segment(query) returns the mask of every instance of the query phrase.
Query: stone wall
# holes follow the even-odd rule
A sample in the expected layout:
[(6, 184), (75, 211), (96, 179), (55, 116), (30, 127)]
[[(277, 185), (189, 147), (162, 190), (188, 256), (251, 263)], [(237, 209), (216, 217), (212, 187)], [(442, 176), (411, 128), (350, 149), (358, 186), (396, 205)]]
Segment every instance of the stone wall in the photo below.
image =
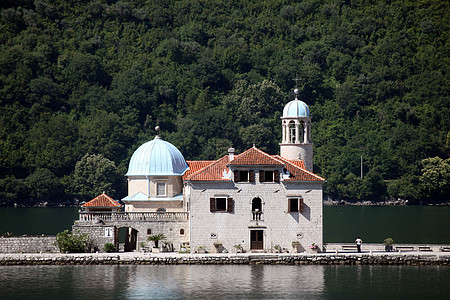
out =
[(34, 237), (24, 236), (19, 237), (0, 237), (0, 253), (29, 253), (52, 252), (59, 252), (59, 248), (55, 245), (56, 237), (54, 236), (38, 236)]
[(111, 226), (95, 225), (83, 226), (79, 226), (75, 225), (72, 227), (72, 231), (77, 234), (87, 234), (89, 238), (92, 248), (92, 250), (97, 251), (104, 251), (104, 247), (105, 243), (110, 243), (117, 246), (115, 243), (115, 238), (117, 234), (115, 227)]
[[(144, 244), (144, 247), (152, 248), (155, 244), (152, 242), (147, 240), (149, 236), (162, 233), (165, 235), (165, 239), (160, 242), (159, 247), (165, 242), (171, 243), (176, 251), (179, 251), (182, 243), (189, 243), (189, 224), (188, 220), (172, 221), (133, 221), (129, 220), (125, 221), (110, 221), (106, 220), (101, 224), (95, 224), (88, 222), (77, 222), (73, 227), (73, 231), (88, 234), (96, 250), (103, 252), (105, 243), (111, 243), (118, 247), (119, 232), (120, 228), (132, 228), (137, 231), (136, 242), (136, 250), (140, 251), (142, 247), (141, 244)], [(112, 230), (113, 234), (107, 237), (108, 229)]]

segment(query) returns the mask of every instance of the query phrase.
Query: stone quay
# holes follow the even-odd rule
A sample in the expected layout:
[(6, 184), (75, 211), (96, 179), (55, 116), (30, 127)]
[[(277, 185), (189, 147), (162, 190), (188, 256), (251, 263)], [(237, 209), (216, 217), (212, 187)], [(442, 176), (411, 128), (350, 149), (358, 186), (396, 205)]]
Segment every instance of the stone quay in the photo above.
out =
[(171, 265), (186, 264), (213, 264), (224, 265), (235, 264), (252, 265), (256, 264), (281, 265), (409, 265), (414, 266), (429, 265), (450, 266), (450, 254), (443, 252), (430, 252), (426, 253), (416, 252), (375, 252), (371, 251), (360, 253), (342, 253), (330, 252), (313, 254), (269, 253), (205, 254), (163, 253), (147, 253), (139, 252), (117, 253), (78, 253), (74, 254), (52, 253), (44, 253), (0, 254), (0, 266), (13, 265), (154, 265), (167, 264)]

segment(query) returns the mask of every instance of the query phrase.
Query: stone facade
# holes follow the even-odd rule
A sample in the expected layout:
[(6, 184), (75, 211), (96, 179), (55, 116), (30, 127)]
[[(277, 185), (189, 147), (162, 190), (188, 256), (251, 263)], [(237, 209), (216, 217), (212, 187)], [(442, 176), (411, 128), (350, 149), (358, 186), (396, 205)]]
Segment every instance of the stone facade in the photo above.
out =
[(59, 252), (58, 248), (55, 244), (56, 240), (56, 236), (36, 236), (34, 237), (23, 236), (19, 237), (0, 237), (0, 253), (29, 253), (52, 252)]
[[(297, 241), (300, 245), (300, 250), (306, 250), (310, 244), (315, 243), (322, 247), (322, 184), (305, 182), (291, 183), (260, 182), (256, 179), (254, 183), (242, 183), (226, 182), (218, 184), (205, 182), (199, 183), (192, 183), (189, 196), (191, 213), (190, 217), (191, 227), (196, 233), (191, 235), (191, 248), (196, 249), (201, 246), (212, 252), (216, 251), (214, 244), (220, 244), (229, 252), (234, 251), (234, 245), (240, 244), (244, 250), (251, 250), (251, 230), (263, 230), (263, 251), (273, 250), (275, 245), (293, 252), (292, 242)], [(221, 195), (232, 198), (234, 202), (233, 212), (210, 212), (210, 199)], [(302, 195), (304, 205), (303, 212), (288, 212), (288, 195)], [(255, 197), (261, 199), (262, 205), (260, 219), (256, 221), (252, 209), (252, 201)]]
[[(147, 240), (149, 236), (157, 234), (164, 233), (165, 237), (160, 243), (166, 242), (173, 245), (174, 250), (179, 251), (182, 244), (189, 242), (189, 223), (186, 214), (176, 220), (170, 220), (172, 213), (166, 213), (158, 214), (159, 218), (154, 218), (151, 221), (151, 215), (144, 220), (149, 214), (140, 214), (120, 213), (115, 215), (117, 218), (104, 218), (93, 220), (85, 220), (81, 219), (75, 222), (73, 229), (74, 232), (87, 233), (93, 242), (93, 246), (100, 251), (103, 251), (105, 243), (111, 243), (115, 245), (116, 249), (123, 249), (127, 246), (119, 245), (119, 231), (122, 229), (124, 233), (128, 232), (128, 241), (133, 244), (130, 249), (125, 249), (129, 251), (135, 250), (139, 251), (145, 248), (153, 248), (153, 242)], [(133, 220), (130, 220), (130, 215), (137, 217)], [(141, 219), (136, 218), (141, 215)], [(103, 214), (104, 217), (109, 214)]]

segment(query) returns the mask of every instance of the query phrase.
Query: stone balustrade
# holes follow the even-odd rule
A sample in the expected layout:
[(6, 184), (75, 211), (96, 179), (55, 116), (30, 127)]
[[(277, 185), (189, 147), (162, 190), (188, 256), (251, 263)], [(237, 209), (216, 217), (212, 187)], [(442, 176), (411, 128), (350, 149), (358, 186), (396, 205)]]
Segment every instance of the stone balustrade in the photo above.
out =
[(189, 216), (187, 212), (113, 212), (109, 213), (105, 212), (80, 212), (78, 222), (84, 222), (107, 221), (184, 221), (189, 219)]

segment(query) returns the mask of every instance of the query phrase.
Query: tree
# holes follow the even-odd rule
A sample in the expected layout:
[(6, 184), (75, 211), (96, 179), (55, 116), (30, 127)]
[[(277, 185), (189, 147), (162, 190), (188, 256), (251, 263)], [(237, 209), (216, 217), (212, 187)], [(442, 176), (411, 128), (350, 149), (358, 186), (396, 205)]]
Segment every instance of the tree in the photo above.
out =
[(148, 237), (148, 241), (153, 241), (155, 244), (155, 248), (158, 248), (159, 241), (166, 239), (165, 235), (163, 233), (159, 233), (161, 234), (152, 235)]
[(62, 193), (62, 186), (58, 179), (49, 169), (43, 168), (37, 168), (31, 175), (27, 177), (26, 182), (30, 189), (30, 194), (34, 197), (39, 200), (45, 200), (53, 202), (57, 202)]
[(115, 163), (106, 158), (101, 155), (89, 154), (85, 154), (81, 160), (76, 163), (73, 178), (73, 186), (71, 187), (73, 194), (79, 197), (83, 200), (88, 200), (101, 193), (104, 192), (111, 195), (115, 195), (116, 191), (120, 184), (120, 178), (122, 177), (118, 172)]
[(88, 251), (89, 241), (89, 236), (86, 234), (79, 234), (71, 233), (67, 230), (64, 231), (57, 234), (55, 243), (58, 247), (62, 253), (82, 253)]
[(450, 194), (450, 159), (444, 159), (437, 157), (424, 159), (421, 163), (423, 167), (421, 171), (422, 175), (420, 178), (420, 182), (421, 182), (425, 192), (425, 197), (431, 200), (443, 200), (447, 201)]

